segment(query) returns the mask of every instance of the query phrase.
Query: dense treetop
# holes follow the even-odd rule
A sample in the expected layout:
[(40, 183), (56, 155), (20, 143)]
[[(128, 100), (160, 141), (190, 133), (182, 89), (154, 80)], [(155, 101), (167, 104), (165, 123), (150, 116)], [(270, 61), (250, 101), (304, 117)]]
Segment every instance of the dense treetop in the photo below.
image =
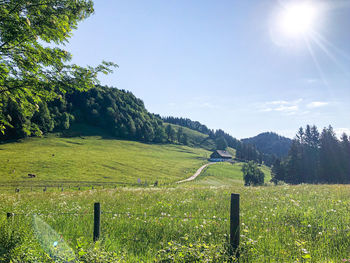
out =
[[(93, 13), (93, 2), (89, 0), (0, 0), (0, 106), (9, 103), (17, 105), (25, 116), (31, 115), (38, 107), (39, 102), (53, 99), (67, 92), (75, 90), (86, 90), (98, 83), (97, 76), (98, 72), (108, 73), (115, 64), (104, 62), (96, 68), (89, 67), (85, 68), (72, 64), (68, 64), (72, 56), (66, 51), (57, 47), (52, 47), (52, 44), (63, 44), (67, 42), (73, 30), (77, 28), (78, 23)], [(10, 125), (11, 117), (0, 111), (0, 131), (4, 133), (5, 127)], [(29, 127), (26, 132), (30, 134)]]
[(308, 183), (350, 183), (350, 148), (349, 137), (345, 134), (342, 135), (341, 140), (338, 140), (334, 131), (331, 126), (324, 128), (320, 134), (316, 126), (307, 125), (305, 129), (301, 127), (297, 133), (287, 157), (281, 160), (277, 159), (274, 164), (272, 169), (274, 182), (282, 181), (293, 184)]

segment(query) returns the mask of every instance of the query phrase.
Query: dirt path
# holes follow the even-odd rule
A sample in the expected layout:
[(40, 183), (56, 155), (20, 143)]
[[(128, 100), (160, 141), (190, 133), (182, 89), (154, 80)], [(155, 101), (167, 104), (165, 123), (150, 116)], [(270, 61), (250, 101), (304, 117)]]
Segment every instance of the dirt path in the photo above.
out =
[(194, 180), (196, 177), (200, 175), (200, 174), (203, 170), (203, 169), (212, 164), (213, 164), (215, 163), (212, 162), (208, 163), (204, 165), (197, 170), (195, 174), (194, 174), (190, 177), (186, 179), (176, 182), (178, 183), (182, 183)]

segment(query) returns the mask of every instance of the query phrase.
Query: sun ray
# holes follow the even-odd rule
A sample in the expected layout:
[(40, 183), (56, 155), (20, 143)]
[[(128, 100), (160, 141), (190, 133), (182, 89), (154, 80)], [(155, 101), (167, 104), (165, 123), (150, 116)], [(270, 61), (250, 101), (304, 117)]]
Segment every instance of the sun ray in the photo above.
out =
[(329, 41), (323, 36), (318, 32), (314, 31), (316, 32), (313, 32), (314, 36), (321, 42), (325, 45), (332, 49), (340, 55), (345, 58), (349, 60), (350, 60), (350, 55), (348, 54), (343, 50), (339, 48)]
[(330, 58), (338, 67), (341, 70), (347, 75), (349, 74), (349, 70), (346, 69), (339, 61), (331, 52), (324, 44), (321, 39), (320, 39), (316, 36), (318, 35), (312, 34), (310, 36), (314, 43)]
[(327, 88), (329, 93), (330, 93), (331, 97), (335, 97), (334, 96), (333, 92), (332, 92), (329, 84), (325, 77), (325, 75), (320, 65), (314, 52), (308, 39), (306, 38), (304, 38), (306, 45), (314, 62), (317, 69), (319, 73), (321, 79), (323, 83)]

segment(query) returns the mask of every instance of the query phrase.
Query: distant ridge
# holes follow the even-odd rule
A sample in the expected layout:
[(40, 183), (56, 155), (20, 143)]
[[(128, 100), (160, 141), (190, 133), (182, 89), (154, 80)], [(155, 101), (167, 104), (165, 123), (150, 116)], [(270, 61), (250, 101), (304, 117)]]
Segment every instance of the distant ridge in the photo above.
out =
[(259, 151), (265, 154), (275, 155), (278, 157), (283, 157), (287, 155), (289, 151), (292, 141), (291, 139), (281, 136), (273, 132), (265, 132), (253, 137), (249, 138), (241, 139), (242, 142), (249, 144), (255, 145), (258, 151)]

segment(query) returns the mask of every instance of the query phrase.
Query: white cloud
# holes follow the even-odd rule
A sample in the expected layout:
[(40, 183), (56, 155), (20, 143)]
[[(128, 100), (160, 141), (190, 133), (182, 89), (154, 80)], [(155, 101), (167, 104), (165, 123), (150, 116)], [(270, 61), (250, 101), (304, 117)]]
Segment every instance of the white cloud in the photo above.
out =
[(300, 104), (303, 100), (301, 98), (296, 100), (291, 101), (279, 100), (266, 102), (259, 105), (259, 111), (264, 112), (278, 112), (283, 113), (288, 115), (292, 115), (296, 114), (299, 110), (299, 106)]
[(306, 83), (311, 84), (315, 84), (320, 82), (320, 79), (316, 78), (307, 78), (309, 79), (305, 79)]
[(322, 107), (326, 106), (330, 103), (328, 102), (315, 101), (313, 102), (312, 102), (306, 105), (306, 107), (310, 109)]

